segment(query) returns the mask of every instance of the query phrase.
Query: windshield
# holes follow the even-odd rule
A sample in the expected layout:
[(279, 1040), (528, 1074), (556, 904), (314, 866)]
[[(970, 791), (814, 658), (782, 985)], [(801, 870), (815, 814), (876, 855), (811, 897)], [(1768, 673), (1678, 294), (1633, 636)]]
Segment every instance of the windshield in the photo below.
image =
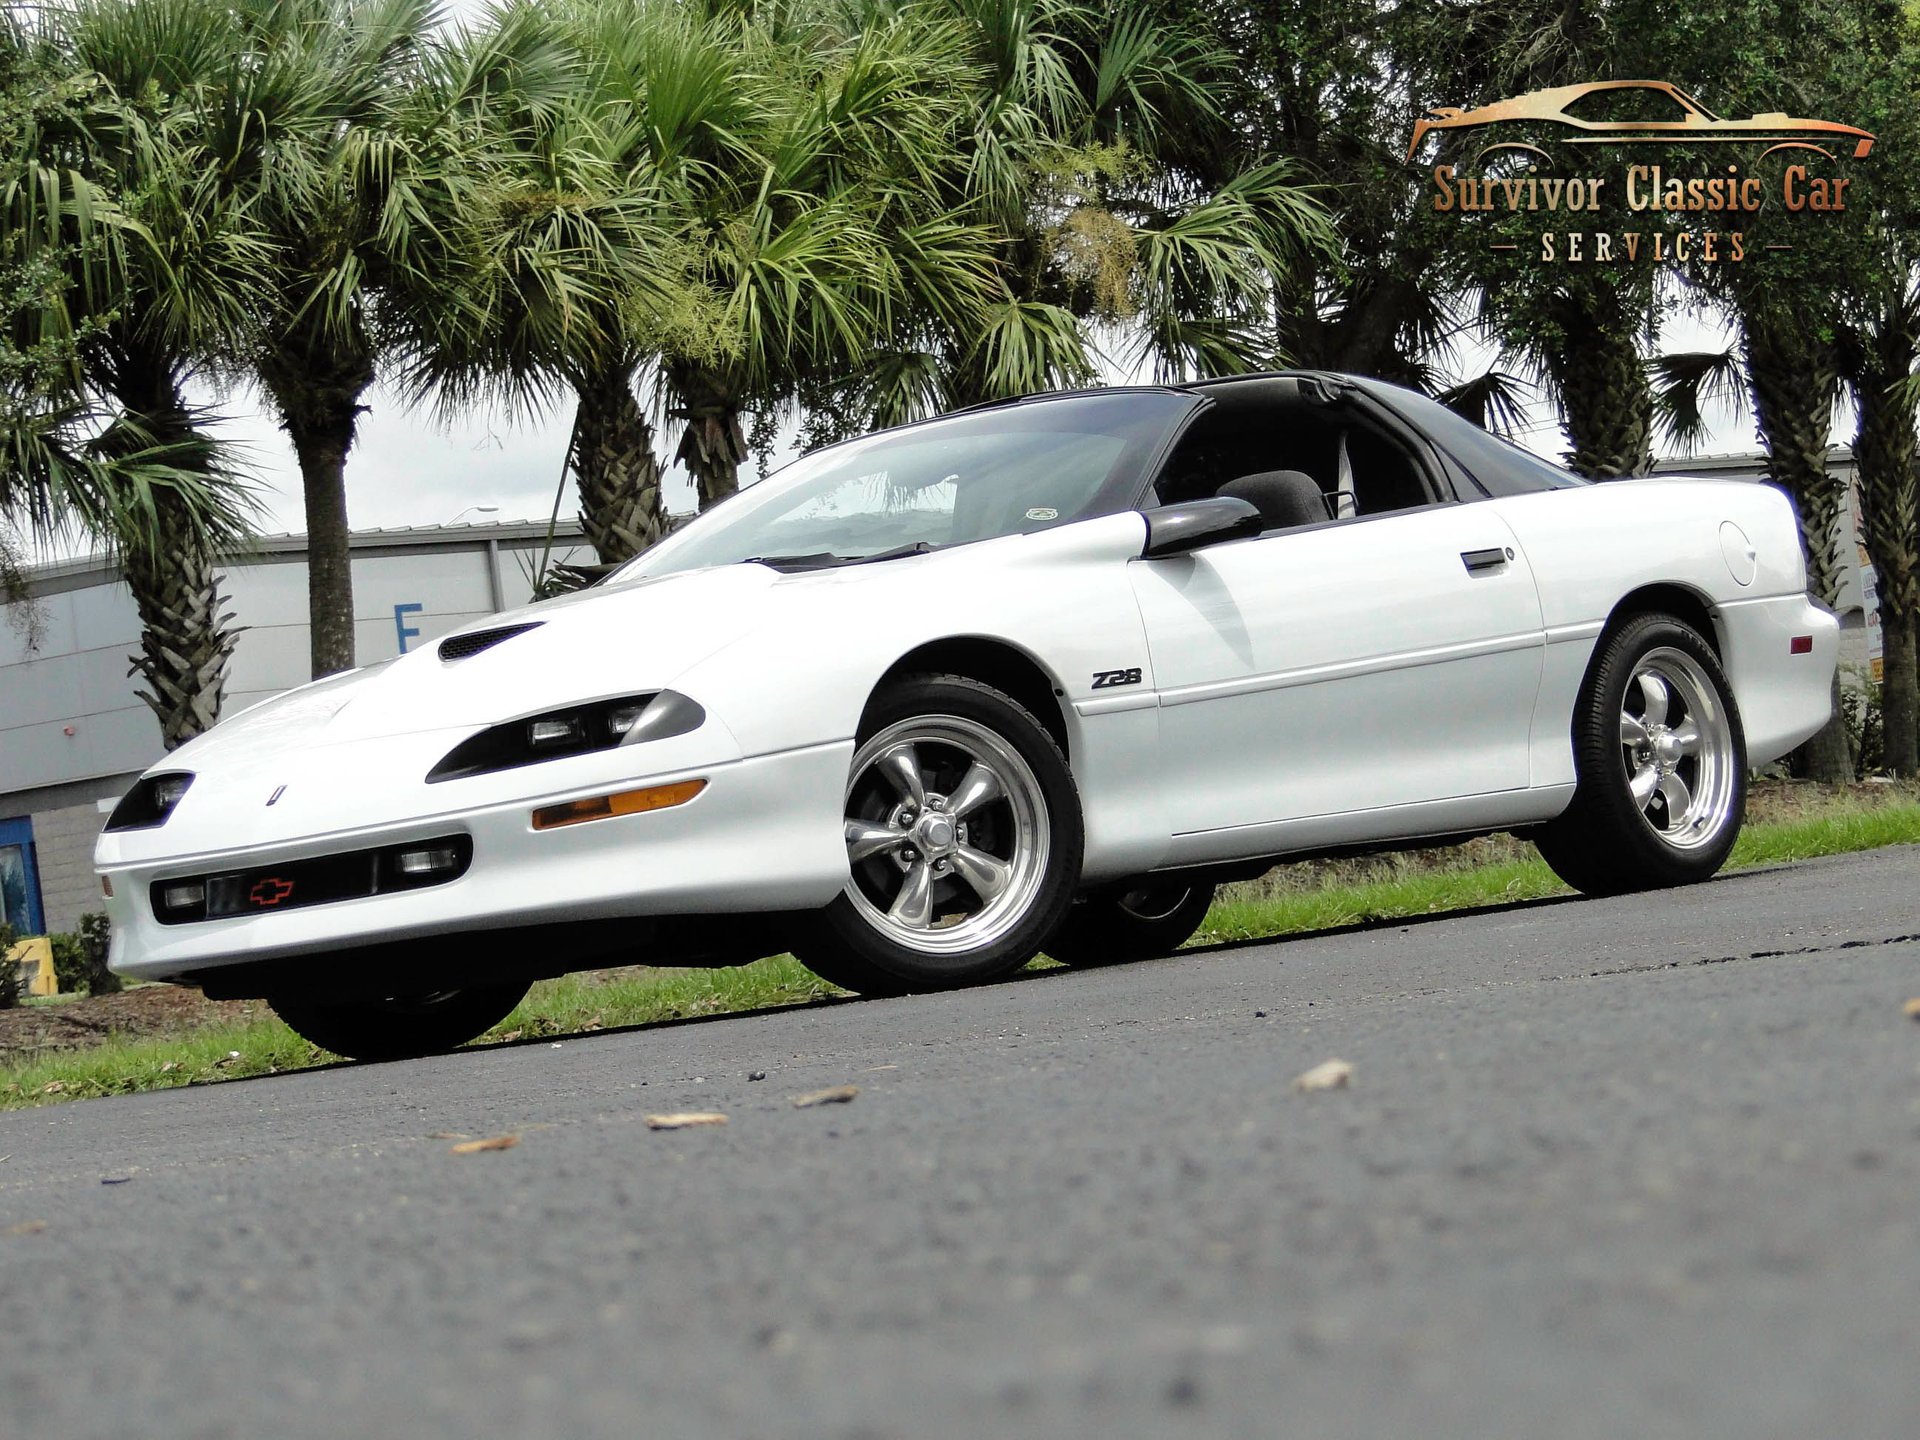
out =
[(1203, 402), (1188, 393), (1153, 390), (1115, 390), (1049, 398), (953, 416), (878, 433), (805, 456), (688, 525), (611, 576), (610, 585), (708, 566), (757, 561), (788, 569), (847, 564), (1040, 530), (1131, 507), (1150, 466), (1184, 418)]

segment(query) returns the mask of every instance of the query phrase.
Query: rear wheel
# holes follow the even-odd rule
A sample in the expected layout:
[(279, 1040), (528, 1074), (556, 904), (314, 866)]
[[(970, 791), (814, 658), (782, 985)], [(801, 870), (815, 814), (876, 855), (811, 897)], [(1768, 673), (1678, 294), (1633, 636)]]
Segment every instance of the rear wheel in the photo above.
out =
[(1715, 654), (1698, 632), (1670, 615), (1648, 615), (1631, 620), (1603, 641), (1575, 707), (1574, 738), (1578, 788), (1569, 810), (1533, 835), (1542, 855), (1563, 881), (1588, 894), (1614, 894), (1701, 881), (1718, 872), (1734, 845), (1745, 813), (1746, 767), (1743, 731), (1729, 684)]
[(1145, 877), (1089, 895), (1072, 909), (1056, 935), (1046, 944), (1047, 954), (1067, 965), (1085, 967), (1159, 957), (1173, 953), (1199, 929), (1212, 903), (1216, 887), (1211, 883), (1167, 877)]
[(1060, 748), (1037, 719), (1011, 698), (977, 681), (955, 676), (920, 676), (889, 685), (870, 704), (850, 771), (843, 822), (851, 873), (849, 885), (823, 913), (797, 954), (811, 969), (836, 984), (865, 993), (900, 993), (956, 987), (1005, 975), (1033, 957), (1062, 919), (1078, 877), (1083, 834), (1077, 792)]
[(303, 996), (271, 998), (270, 1004), (283, 1021), (301, 1036), (324, 1049), (354, 1059), (371, 1061), (407, 1058), (450, 1050), (476, 1038), (507, 1017), (531, 988), (523, 982), (438, 991), (417, 995), (328, 1002)]

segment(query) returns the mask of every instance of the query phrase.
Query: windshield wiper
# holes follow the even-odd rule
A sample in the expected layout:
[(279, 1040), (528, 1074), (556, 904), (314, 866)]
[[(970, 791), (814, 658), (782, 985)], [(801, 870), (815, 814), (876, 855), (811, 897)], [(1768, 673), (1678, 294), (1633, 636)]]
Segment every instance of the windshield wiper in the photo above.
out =
[(740, 564), (759, 564), (782, 571), (821, 568), (847, 563), (846, 558), (829, 552), (815, 552), (804, 554), (780, 555), (746, 557)]
[(760, 564), (782, 571), (797, 571), (881, 562), (913, 555), (929, 553), (937, 547), (923, 540), (862, 556), (845, 556), (830, 552), (749, 557), (740, 563)]
[(922, 540), (890, 549), (851, 559), (845, 563), (858, 564), (877, 563), (908, 556), (930, 553), (936, 548), (931, 542)]

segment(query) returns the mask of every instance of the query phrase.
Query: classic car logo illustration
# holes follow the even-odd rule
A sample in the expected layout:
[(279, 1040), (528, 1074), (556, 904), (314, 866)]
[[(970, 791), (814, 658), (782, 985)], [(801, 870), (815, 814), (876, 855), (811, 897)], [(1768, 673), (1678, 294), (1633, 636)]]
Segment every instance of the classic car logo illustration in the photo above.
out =
[[(1416, 120), (1406, 158), (1411, 162), (1425, 136), (1434, 131), (1468, 130), (1515, 121), (1557, 124), (1578, 132), (1562, 137), (1574, 144), (1779, 141), (1779, 146), (1817, 150), (1833, 159), (1833, 152), (1820, 142), (1836, 145), (1851, 137), (1853, 157), (1866, 157), (1876, 137), (1857, 127), (1823, 120), (1799, 118), (1777, 112), (1757, 114), (1747, 119), (1721, 118), (1679, 87), (1661, 80), (1617, 80), (1545, 88), (1472, 109), (1438, 105)], [(1605, 118), (1630, 109), (1642, 112), (1633, 118)]]
[(249, 899), (252, 904), (262, 908), (277, 906), (288, 898), (295, 888), (294, 882), (278, 877), (267, 877), (255, 883), (249, 892)]

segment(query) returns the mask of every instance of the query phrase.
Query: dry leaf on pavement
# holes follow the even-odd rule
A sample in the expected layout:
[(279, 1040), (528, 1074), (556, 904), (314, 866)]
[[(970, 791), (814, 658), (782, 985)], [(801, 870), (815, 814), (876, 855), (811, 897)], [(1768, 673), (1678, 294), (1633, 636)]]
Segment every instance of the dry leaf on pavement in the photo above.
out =
[(1910, 1018), (1920, 1021), (1920, 996), (1907, 1000), (1903, 1007), (1904, 1014)]
[(468, 1141), (451, 1146), (451, 1153), (461, 1155), (511, 1149), (520, 1144), (520, 1137), (515, 1133)]
[(847, 1084), (827, 1088), (793, 1097), (791, 1103), (796, 1108), (809, 1108), (821, 1105), (849, 1103), (858, 1096), (859, 1088), (855, 1085)]
[(5, 1232), (8, 1236), (21, 1236), (40, 1232), (48, 1229), (48, 1222), (42, 1219), (36, 1219), (19, 1222), (7, 1228)]
[(646, 1115), (644, 1119), (649, 1128), (656, 1130), (667, 1130), (705, 1126), (719, 1126), (728, 1124), (728, 1117), (722, 1112), (676, 1112)]
[(1304, 1072), (1293, 1080), (1293, 1087), (1300, 1092), (1311, 1092), (1347, 1088), (1354, 1072), (1353, 1064), (1339, 1059), (1331, 1059)]

